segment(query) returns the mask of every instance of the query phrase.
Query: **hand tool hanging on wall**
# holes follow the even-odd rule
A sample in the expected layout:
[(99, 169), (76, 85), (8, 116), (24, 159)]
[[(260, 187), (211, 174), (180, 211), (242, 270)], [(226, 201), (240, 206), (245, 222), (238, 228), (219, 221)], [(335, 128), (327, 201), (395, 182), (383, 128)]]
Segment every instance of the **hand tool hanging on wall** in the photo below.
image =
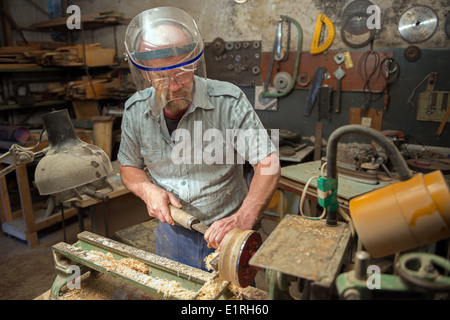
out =
[[(290, 46), (290, 36), (291, 24), (289, 20), (283, 20), (282, 22), (278, 21), (277, 32), (277, 36), (275, 40), (276, 42), (276, 54), (274, 58), (277, 62), (277, 72), (279, 72), (280, 68), (280, 62), (289, 60)], [(287, 35), (286, 46), (285, 50), (282, 49), (283, 45), (283, 26), (286, 22), (287, 26)]]
[[(310, 51), (311, 54), (318, 54), (323, 52), (327, 50), (331, 45), (334, 39), (335, 33), (335, 29), (333, 24), (329, 18), (323, 14), (319, 13), (317, 17), (313, 38)], [(321, 42), (323, 36), (327, 31), (327, 38)], [(326, 31), (324, 26), (326, 26)]]
[[(390, 99), (389, 94), (389, 88), (398, 78), (400, 70), (400, 67), (398, 63), (394, 58), (388, 57), (380, 61), (380, 54), (373, 49), (373, 43), (370, 50), (364, 53), (358, 63), (358, 71), (361, 77), (365, 82), (364, 89), (368, 96), (366, 100), (361, 107), (363, 112), (367, 112), (372, 102), (376, 101), (384, 95), (384, 110), (387, 111)], [(385, 81), (385, 86), (379, 91), (374, 91), (371, 86), (371, 82), (379, 78), (380, 72)]]
[[(264, 89), (263, 98), (276, 98), (284, 96), (290, 92), (294, 87), (296, 81), (291, 81), (290, 85), (286, 89), (285, 91), (276, 93), (272, 93), (268, 92), (272, 72), (276, 54), (279, 41), (278, 36), (278, 32), (279, 28), (277, 28), (277, 35), (274, 43), (274, 47), (272, 51), (271, 61), (269, 67), (265, 82), (264, 83)], [(297, 46), (296, 59), (292, 78), (295, 79), (297, 78), (298, 70), (300, 63), (300, 57), (302, 49), (302, 41), (303, 35), (301, 27), (299, 23), (295, 20), (287, 16), (281, 16), (278, 22), (278, 25), (282, 24), (284, 21), (288, 21), (296, 26), (298, 33), (298, 41)], [(287, 46), (291, 45), (288, 42)]]
[(450, 109), (449, 98), (449, 94), (446, 94), (447, 99), (444, 98), (443, 100), (446, 101), (446, 111), (438, 129), (436, 133), (436, 136), (439, 137), (442, 133), (444, 128), (450, 117)]
[(341, 83), (342, 79), (345, 75), (346, 74), (344, 70), (340, 67), (334, 72), (334, 76), (335, 76), (337, 80), (337, 84), (335, 100), (335, 112), (338, 113), (340, 112), (341, 96)]
[(412, 101), (413, 98), (417, 89), (426, 81), (428, 80), (427, 91), (433, 90), (428, 88), (432, 83), (433, 87), (437, 77), (437, 73), (435, 72), (431, 72), (423, 78), (420, 82), (413, 90), (411, 94), (408, 98), (406, 102), (406, 104), (409, 104), (414, 110), (415, 106), (414, 103)]
[(324, 78), (326, 72), (326, 68), (324, 67), (316, 67), (314, 71), (313, 76), (312, 82), (309, 90), (305, 106), (305, 111), (304, 115), (308, 117), (310, 116), (312, 109), (313, 106), (317, 96), (317, 94)]
[(380, 58), (380, 54), (373, 49), (373, 42), (372, 40), (370, 50), (369, 50), (363, 54), (358, 62), (358, 72), (361, 78), (364, 82), (364, 90), (367, 94), (367, 98), (365, 102), (361, 106), (361, 114), (363, 115), (367, 114), (369, 108), (372, 102), (373, 102), (379, 98), (378, 96), (373, 96), (377, 93), (372, 91), (371, 85), (371, 81), (378, 78), (380, 73), (380, 67), (381, 63)]
[(333, 92), (332, 87), (327, 85), (324, 85), (319, 87), (319, 120), (322, 119), (326, 119), (331, 120), (332, 116), (332, 100)]
[[(248, 262), (256, 252), (262, 243), (262, 238), (258, 232), (250, 230), (233, 229), (224, 237), (221, 246), (218, 263), (210, 262), (212, 266), (218, 265), (218, 269), (221, 277), (228, 281), (243, 288), (249, 286), (253, 281), (257, 273), (257, 269), (251, 267)], [(169, 206), (172, 218), (180, 225), (190, 230), (194, 230), (203, 234), (207, 231), (209, 227), (203, 224), (197, 219), (186, 212), (173, 206)]]
[(384, 90), (384, 111), (387, 111), (389, 106), (390, 100), (389, 90), (391, 85), (397, 80), (399, 73), (399, 68), (400, 68), (397, 62), (397, 61), (392, 58), (386, 58), (382, 61), (381, 66), (382, 70), (382, 74), (386, 81), (386, 84)]

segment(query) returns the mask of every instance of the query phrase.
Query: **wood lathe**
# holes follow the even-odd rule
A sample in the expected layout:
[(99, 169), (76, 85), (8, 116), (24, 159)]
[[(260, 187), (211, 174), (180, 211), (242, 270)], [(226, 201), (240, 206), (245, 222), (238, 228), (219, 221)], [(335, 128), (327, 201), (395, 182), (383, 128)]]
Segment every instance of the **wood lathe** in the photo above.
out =
[[(236, 285), (243, 288), (248, 287), (254, 280), (258, 269), (250, 265), (249, 261), (259, 248), (263, 242), (261, 236), (258, 232), (251, 230), (247, 230), (233, 229), (224, 237), (219, 255), (209, 263), (216, 271), (219, 271), (221, 277), (226, 280), (231, 282)], [(209, 227), (203, 224), (196, 218), (184, 211), (173, 206), (169, 206), (172, 217), (175, 222), (188, 229), (197, 231), (203, 234), (207, 231)]]
[[(78, 242), (72, 245), (62, 242), (57, 244), (52, 247), (56, 270), (58, 274), (53, 284), (50, 294), (50, 299), (58, 299), (66, 297), (77, 296), (72, 289), (74, 279), (90, 272), (104, 276), (111, 276), (127, 285), (138, 289), (156, 299), (197, 300), (209, 300), (245, 298), (255, 300), (268, 298), (264, 291), (249, 286), (254, 280), (258, 269), (249, 265), (249, 261), (262, 244), (261, 235), (255, 231), (234, 229), (225, 236), (217, 260), (217, 255), (209, 264), (216, 272), (207, 272), (136, 248), (86, 231), (78, 234)], [(172, 217), (179, 224), (191, 230), (205, 233), (208, 227), (192, 216), (180, 209), (170, 206)]]
[(90, 299), (111, 299), (111, 295), (122, 295), (131, 292), (136, 296), (154, 300), (237, 300), (241, 299), (256, 300), (267, 300), (268, 294), (264, 291), (253, 287), (241, 288), (224, 279), (216, 272), (209, 272), (180, 263), (92, 233), (85, 231), (77, 235), (78, 241), (72, 245), (62, 242), (56, 244), (52, 248), (55, 265), (58, 274), (49, 293), (49, 298), (53, 300)]

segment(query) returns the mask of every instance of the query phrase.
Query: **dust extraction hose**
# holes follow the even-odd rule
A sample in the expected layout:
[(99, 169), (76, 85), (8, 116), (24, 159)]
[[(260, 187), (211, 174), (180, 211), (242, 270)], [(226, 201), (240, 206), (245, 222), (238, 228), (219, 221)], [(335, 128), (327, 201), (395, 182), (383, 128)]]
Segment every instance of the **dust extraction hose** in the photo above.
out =
[[(376, 130), (358, 125), (346, 125), (337, 129), (330, 135), (327, 147), (327, 178), (332, 179), (337, 179), (337, 150), (338, 142), (344, 135), (354, 134), (361, 135), (369, 138), (378, 144), (382, 147), (393, 164), (398, 174), (401, 181), (409, 180), (413, 176), (408, 167), (406, 162), (392, 141), (388, 139)], [(337, 225), (337, 211), (330, 211), (327, 216), (326, 223), (331, 226)]]

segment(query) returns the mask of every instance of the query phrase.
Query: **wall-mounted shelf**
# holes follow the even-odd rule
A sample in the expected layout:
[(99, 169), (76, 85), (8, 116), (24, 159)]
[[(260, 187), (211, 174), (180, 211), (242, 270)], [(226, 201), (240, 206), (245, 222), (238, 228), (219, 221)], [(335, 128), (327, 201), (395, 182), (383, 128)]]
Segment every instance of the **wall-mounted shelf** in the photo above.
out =
[(13, 110), (23, 109), (30, 108), (34, 108), (52, 106), (62, 105), (70, 103), (70, 101), (66, 100), (56, 100), (52, 101), (46, 101), (34, 103), (33, 105), (21, 105), (17, 104), (7, 105), (0, 105), (0, 111)]

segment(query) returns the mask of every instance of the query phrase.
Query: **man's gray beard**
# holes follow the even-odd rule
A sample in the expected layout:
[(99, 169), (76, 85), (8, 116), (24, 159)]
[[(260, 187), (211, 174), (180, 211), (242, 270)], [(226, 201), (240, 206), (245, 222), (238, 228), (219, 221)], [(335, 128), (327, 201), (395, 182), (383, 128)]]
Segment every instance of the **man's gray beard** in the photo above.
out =
[(183, 111), (190, 105), (191, 101), (186, 99), (181, 99), (183, 100), (174, 100), (168, 101), (165, 108), (168, 110), (173, 112), (176, 113)]

